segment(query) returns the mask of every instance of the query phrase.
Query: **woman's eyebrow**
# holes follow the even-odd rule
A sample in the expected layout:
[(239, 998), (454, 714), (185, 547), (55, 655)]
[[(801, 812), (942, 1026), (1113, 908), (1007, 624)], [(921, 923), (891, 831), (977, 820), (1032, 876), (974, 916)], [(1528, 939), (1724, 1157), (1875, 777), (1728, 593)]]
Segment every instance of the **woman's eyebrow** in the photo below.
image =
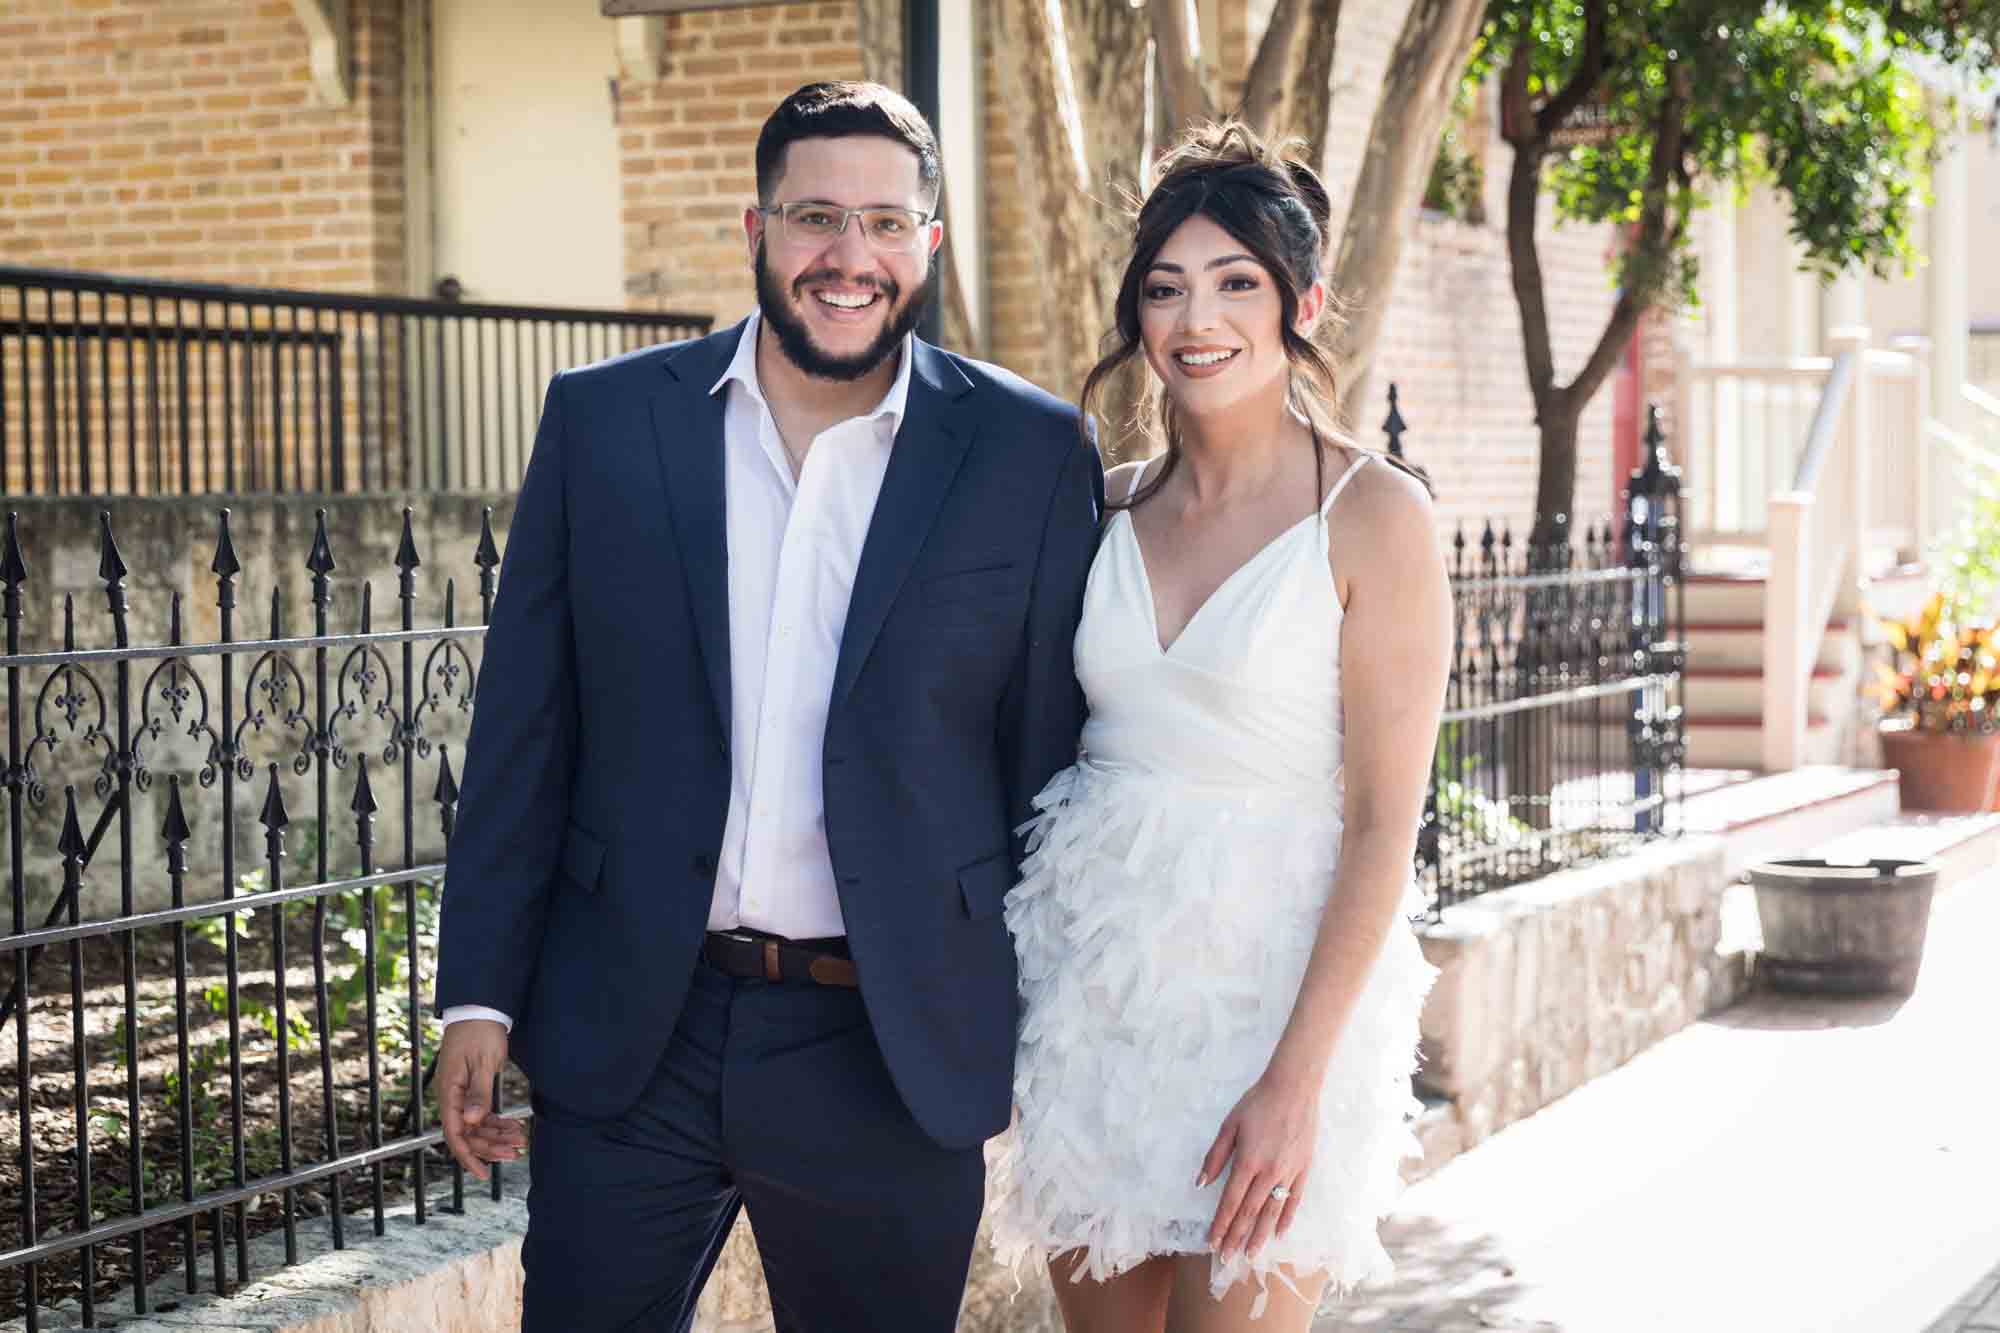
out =
[[(1245, 253), (1234, 253), (1213, 259), (1203, 266), (1205, 270), (1212, 270), (1238, 261), (1256, 262), (1255, 257)], [(1167, 261), (1155, 261), (1148, 271), (1164, 271), (1178, 274), (1186, 271), (1181, 265)]]

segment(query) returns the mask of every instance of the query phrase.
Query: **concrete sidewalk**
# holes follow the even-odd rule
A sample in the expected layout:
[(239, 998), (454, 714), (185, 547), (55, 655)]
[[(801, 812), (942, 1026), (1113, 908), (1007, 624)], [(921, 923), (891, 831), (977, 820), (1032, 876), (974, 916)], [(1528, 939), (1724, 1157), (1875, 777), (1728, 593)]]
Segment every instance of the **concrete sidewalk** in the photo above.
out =
[(1400, 1273), (1315, 1324), (1316, 1333), (1356, 1330), (1444, 1333), (1505, 1329), (1582, 1333), (2000, 1333), (2000, 871), (1989, 871), (1938, 896), (1918, 990), (1910, 999), (1831, 1000), (1761, 994), (1679, 1034), (1459, 1158), (1413, 1188), (1384, 1231)]

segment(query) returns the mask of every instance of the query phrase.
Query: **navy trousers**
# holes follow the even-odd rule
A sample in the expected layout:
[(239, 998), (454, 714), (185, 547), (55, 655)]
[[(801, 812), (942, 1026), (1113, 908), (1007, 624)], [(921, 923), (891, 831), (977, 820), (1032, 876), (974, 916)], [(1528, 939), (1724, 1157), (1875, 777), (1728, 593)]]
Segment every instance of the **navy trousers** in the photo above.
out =
[(891, 1081), (856, 989), (732, 978), (701, 962), (672, 1039), (637, 1104), (614, 1120), (582, 1118), (537, 1094), (531, 1144), (530, 1224), (524, 1243), (524, 1333), (592, 1333), (631, 1330), (683, 1333), (740, 1208), (747, 1210), (763, 1263), (779, 1333), (950, 1333), (955, 1327), (984, 1193), (983, 1153), (941, 1148), (918, 1128)]

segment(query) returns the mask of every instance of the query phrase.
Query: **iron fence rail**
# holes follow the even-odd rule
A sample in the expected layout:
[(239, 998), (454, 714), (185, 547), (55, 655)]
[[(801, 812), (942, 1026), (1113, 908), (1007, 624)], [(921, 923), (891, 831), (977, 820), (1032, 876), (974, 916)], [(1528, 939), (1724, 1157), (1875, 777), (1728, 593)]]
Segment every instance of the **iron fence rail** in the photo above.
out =
[[(1618, 531), (1607, 519), (1573, 538), (1566, 516), (1550, 516), (1517, 545), (1510, 531), (1488, 523), (1476, 542), (1456, 533), (1449, 556), (1456, 628), (1447, 697), (1419, 841), (1419, 869), (1433, 919), (1466, 898), (1677, 832), (1684, 739), (1682, 676), (1686, 662), (1678, 472), (1667, 463), (1656, 412), (1649, 418), (1646, 463), (1632, 475)], [(1403, 423), (1392, 406), (1392, 442), (1398, 444)]]
[[(334, 1246), (345, 1245), (351, 1184), (378, 1234), (385, 1230), (386, 1167), (405, 1167), (420, 1224), (430, 1209), (427, 1153), (442, 1137), (425, 1123), (427, 912), (445, 861), (418, 857), (417, 816), (429, 808), (447, 841), (458, 801), (442, 718), (469, 709), (499, 558), (488, 514), (476, 552), (481, 624), (456, 624), (454, 582), (445, 581), (442, 623), (418, 625), (415, 580), (420, 558), (407, 508), (396, 566), (400, 626), (376, 632), (368, 584), (361, 584), (353, 632), (337, 632), (324, 510), (308, 558), (313, 634), (287, 635), (283, 599), (274, 589), (265, 637), (237, 637), (238, 560), (224, 509), (212, 561), (219, 632), (215, 643), (185, 644), (179, 594), (173, 596), (166, 644), (132, 644), (125, 569), (107, 513), (100, 524), (99, 568), (113, 648), (79, 648), (73, 597), (64, 601), (59, 651), (23, 651), (28, 568), (12, 514), (0, 563), (6, 633), (7, 801), (11, 930), (0, 942), (12, 973), (0, 1017), (13, 1025), (11, 1091), (20, 1150), (19, 1205), (0, 1234), (0, 1271), (31, 1331), (42, 1325), (44, 1274), (60, 1264), (87, 1324), (95, 1321), (106, 1246), (122, 1244), (136, 1312), (151, 1304), (148, 1232), (178, 1227), (186, 1290), (199, 1289), (203, 1223), (216, 1291), (249, 1277), (247, 1204), (263, 1195), (279, 1198), (287, 1261), (296, 1262), (301, 1191), (321, 1187)], [(171, 942), (173, 1056), (142, 1061), (139, 940)], [(60, 886), (39, 923), (29, 921), (29, 818), (53, 798), (61, 809)], [(89, 1028), (84, 947), (94, 941), (119, 951), (118, 1022), (109, 1035)], [(372, 766), (396, 780), (401, 815), (399, 864), (378, 868)], [(42, 1002), (68, 1008), (67, 1075), (35, 1059), (30, 1025)], [(117, 847), (117, 910), (85, 919), (85, 873), (102, 848)], [(204, 925), (219, 927), (220, 977), (199, 1001), (191, 991), (190, 944)], [(190, 845), (201, 822), (218, 853), (211, 892), (189, 901)], [(242, 879), (233, 832), (246, 814), (263, 829), (262, 883)], [(91, 1155), (99, 1144), (124, 1158), (117, 1199), (102, 1199)], [(67, 956), (68, 989), (34, 993), (35, 962), (48, 951)], [(318, 1092), (312, 1143), (301, 1141), (294, 1085), (302, 1072)], [(37, 1183), (38, 1171), (74, 1164), (75, 1186), (59, 1210)], [(138, 800), (153, 787), (164, 772), (167, 793), (157, 832), (139, 827)], [(336, 1062), (366, 1057), (359, 1098), (340, 1098)], [(134, 893), (142, 875), (170, 885), (170, 906), (140, 909)], [(303, 828), (287, 808), (286, 784), (310, 784), (312, 818)], [(47, 1142), (56, 1132), (35, 1110), (66, 1101), (67, 1154)], [(263, 960), (248, 958), (240, 917), (261, 921)], [(102, 803), (86, 835), (78, 783)], [(274, 1149), (275, 1159), (253, 1170), (251, 1140)], [(393, 1092), (384, 1059), (400, 1055), (402, 1092)], [(453, 1206), (463, 1207), (463, 1172), (450, 1166)], [(228, 1034), (196, 1049), (196, 1024)], [(68, 1224), (51, 1233), (43, 1212), (64, 1212)], [(74, 778), (54, 793), (49, 776), (60, 768)], [(275, 1108), (248, 1104), (252, 1081)], [(213, 822), (189, 817), (205, 795)], [(308, 846), (287, 853), (287, 835), (297, 832)], [(330, 912), (337, 909), (340, 937), (329, 943)], [(196, 1124), (197, 1107), (220, 1125)]]
[(689, 313), (478, 304), (130, 278), (0, 265), (0, 494), (70, 495), (503, 490), (518, 484), (539, 417), (538, 389), (559, 368), (709, 331), (710, 317)]

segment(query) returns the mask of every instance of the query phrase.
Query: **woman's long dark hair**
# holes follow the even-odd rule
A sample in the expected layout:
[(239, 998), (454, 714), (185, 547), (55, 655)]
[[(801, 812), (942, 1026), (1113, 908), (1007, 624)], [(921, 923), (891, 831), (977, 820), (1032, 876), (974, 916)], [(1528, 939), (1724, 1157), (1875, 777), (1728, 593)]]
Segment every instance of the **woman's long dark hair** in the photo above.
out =
[[(1292, 145), (1268, 145), (1244, 123), (1232, 122), (1194, 128), (1156, 164), (1157, 179), (1136, 212), (1131, 253), (1116, 297), (1114, 330), (1105, 339), (1113, 345), (1087, 375), (1080, 398), (1085, 423), (1102, 384), (1142, 352), (1139, 306), (1146, 278), (1163, 246), (1185, 221), (1200, 215), (1219, 225), (1267, 271), (1279, 292), (1281, 344), (1292, 369), (1287, 404), (1307, 421), (1317, 451), (1326, 437), (1360, 450), (1335, 424), (1336, 368), (1315, 339), (1297, 333), (1299, 301), (1319, 278), (1331, 210), (1330, 195), (1313, 169), (1285, 153)], [(1165, 454), (1165, 466), (1131, 497), (1111, 499), (1114, 508), (1139, 504), (1156, 492), (1176, 468), (1181, 455), (1181, 430), (1172, 396), (1154, 383), (1155, 419), (1134, 422)], [(1385, 453), (1381, 456), (1430, 487), (1423, 471)]]

